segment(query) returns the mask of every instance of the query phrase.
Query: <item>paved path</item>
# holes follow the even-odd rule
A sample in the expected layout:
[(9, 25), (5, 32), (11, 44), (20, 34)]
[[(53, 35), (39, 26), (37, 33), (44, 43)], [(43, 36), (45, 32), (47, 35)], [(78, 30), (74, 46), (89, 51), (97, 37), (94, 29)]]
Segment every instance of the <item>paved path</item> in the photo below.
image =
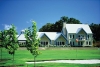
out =
[[(68, 63), (81, 64), (96, 64), (100, 63), (100, 60), (95, 59), (91, 60), (93, 59), (89, 60), (57, 60), (51, 61), (47, 61), (35, 62), (37, 63)], [(27, 64), (33, 64), (34, 62), (24, 62)]]

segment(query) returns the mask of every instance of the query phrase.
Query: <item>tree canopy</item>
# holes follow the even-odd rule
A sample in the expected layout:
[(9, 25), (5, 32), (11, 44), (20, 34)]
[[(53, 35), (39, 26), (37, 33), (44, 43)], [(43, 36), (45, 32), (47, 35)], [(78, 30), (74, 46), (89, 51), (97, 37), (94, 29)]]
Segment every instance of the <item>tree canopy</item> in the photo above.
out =
[(35, 59), (39, 54), (39, 53), (38, 49), (40, 40), (37, 38), (37, 29), (36, 22), (32, 21), (32, 27), (30, 28), (29, 26), (29, 28), (25, 30), (25, 38), (27, 39), (26, 42), (26, 46), (27, 48), (34, 57), (34, 67), (35, 67)]
[(61, 19), (57, 21), (53, 24), (54, 23), (47, 23), (46, 25), (42, 26), (43, 27), (38, 30), (41, 32), (61, 32), (63, 24), (63, 22), (65, 22), (69, 24), (80, 24), (82, 23), (78, 20), (74, 18), (69, 18), (65, 16), (64, 16), (60, 18)]
[(96, 24), (92, 23), (91, 22), (90, 27), (92, 31), (94, 40), (96, 41), (100, 41), (100, 24)]

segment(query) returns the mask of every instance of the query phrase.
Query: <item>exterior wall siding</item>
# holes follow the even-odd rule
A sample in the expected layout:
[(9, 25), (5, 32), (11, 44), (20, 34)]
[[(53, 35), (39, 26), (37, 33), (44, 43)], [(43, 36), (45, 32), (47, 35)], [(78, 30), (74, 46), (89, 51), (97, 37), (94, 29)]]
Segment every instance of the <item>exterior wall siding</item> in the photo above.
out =
[[(69, 33), (68, 40), (69, 40), (68, 43), (69, 41), (68, 45), (69, 44), (72, 46), (92, 46), (93, 44), (92, 34), (87, 34), (82, 30), (78, 33)], [(78, 39), (78, 42), (76, 42), (76, 39)], [(79, 36), (84, 36), (82, 38)], [(74, 43), (73, 44), (73, 42), (74, 42)]]
[[(57, 42), (61, 42), (62, 45), (67, 45), (67, 40), (61, 35), (55, 42), (56, 46), (57, 44)], [(63, 43), (62, 44), (62, 42), (63, 42)]]
[[(50, 39), (46, 36), (45, 35), (43, 36), (42, 37), (40, 42), (44, 42), (39, 44), (41, 45), (44, 46), (49, 46), (51, 43)], [(44, 43), (45, 41), (45, 45)], [(47, 42), (48, 42), (48, 43), (47, 44)]]

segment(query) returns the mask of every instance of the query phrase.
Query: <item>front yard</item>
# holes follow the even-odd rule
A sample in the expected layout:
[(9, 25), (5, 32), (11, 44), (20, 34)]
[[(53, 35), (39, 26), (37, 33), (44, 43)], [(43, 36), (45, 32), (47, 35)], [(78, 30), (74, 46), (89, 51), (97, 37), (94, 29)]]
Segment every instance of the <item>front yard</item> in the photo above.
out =
[[(69, 60), (73, 59), (71, 60), (78, 59), (100, 59), (100, 49), (91, 47), (76, 47), (78, 48), (74, 47), (51, 47), (53, 48), (49, 47), (51, 48), (39, 48), (40, 53), (41, 51), (40, 55), (35, 59), (39, 61), (44, 60), (64, 60), (69, 59), (67, 60), (71, 59)], [(33, 61), (33, 57), (29, 51), (25, 48), (20, 48), (16, 51), (14, 65), (18, 65), (18, 67), (27, 67), (27, 64), (24, 63), (27, 61)], [(39, 63), (41, 64), (36, 64), (37, 66), (48, 67), (52, 67), (50, 66), (55, 67), (73, 67), (77, 66), (75, 67), (81, 67), (79, 66), (83, 67), (100, 66), (100, 64), (74, 64), (60, 63), (61, 64), (57, 63), (45, 63), (43, 64)], [(12, 56), (8, 54), (6, 49), (3, 49), (3, 59), (10, 59), (6, 61), (0, 61), (0, 66), (8, 66), (13, 65), (12, 60)], [(31, 65), (28, 65), (28, 67), (33, 67), (33, 64), (29, 64)]]

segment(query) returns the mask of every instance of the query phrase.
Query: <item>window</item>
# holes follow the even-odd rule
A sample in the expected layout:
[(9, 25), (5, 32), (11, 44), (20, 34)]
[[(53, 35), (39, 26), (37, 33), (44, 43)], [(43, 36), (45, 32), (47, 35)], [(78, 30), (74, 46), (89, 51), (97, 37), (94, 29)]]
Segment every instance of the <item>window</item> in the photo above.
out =
[(74, 46), (74, 41), (73, 44)]
[(88, 37), (89, 39), (89, 34)]
[(64, 45), (64, 42), (62, 42), (62, 45)]
[(62, 45), (61, 41), (60, 44), (61, 45)]
[(48, 42), (46, 42), (46, 45), (48, 45)]
[(88, 46), (88, 41), (86, 43)]
[(74, 40), (74, 36), (73, 34), (73, 38)]
[(87, 39), (89, 39), (89, 35), (87, 35)]
[(59, 41), (58, 44), (59, 46)]
[(57, 41), (56, 44), (57, 46)]
[(89, 45), (91, 45), (91, 42), (89, 42)]
[(79, 41), (80, 39), (80, 34), (78, 37)]
[(41, 44), (43, 44), (42, 41)]
[(82, 37), (84, 38), (84, 34)]
[(80, 45), (80, 42), (78, 42), (78, 45)]
[(83, 45), (83, 42), (81, 42), (81, 45)]
[(71, 41), (70, 44), (71, 45), (72, 45)]
[(71, 39), (71, 34), (70, 37)]
[(44, 44), (45, 46), (45, 41)]
[(80, 38), (80, 34), (78, 37)]
[(26, 43), (27, 42), (24, 42), (24, 46)]

